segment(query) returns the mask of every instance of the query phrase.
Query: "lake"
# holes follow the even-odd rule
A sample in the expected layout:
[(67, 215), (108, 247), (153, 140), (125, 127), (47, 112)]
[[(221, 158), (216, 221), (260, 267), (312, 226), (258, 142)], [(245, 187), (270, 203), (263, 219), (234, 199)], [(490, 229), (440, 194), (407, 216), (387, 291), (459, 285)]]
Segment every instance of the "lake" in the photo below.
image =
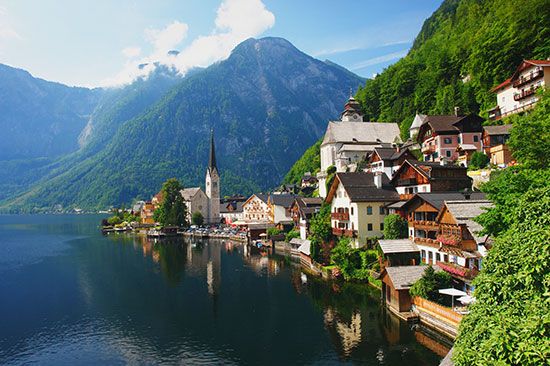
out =
[(449, 347), (426, 329), (402, 322), (382, 307), (379, 290), (363, 284), (328, 283), (302, 274), (296, 262), (281, 256), (264, 256), (249, 251), (246, 246), (226, 241), (192, 241), (181, 238), (157, 242), (136, 235), (118, 234), (103, 236), (98, 229), (101, 215), (31, 215), (25, 216), (0, 216), (0, 364), (72, 365), (77, 364), (224, 364), (257, 365), (333, 364), (339, 363), (373, 365), (437, 365)]

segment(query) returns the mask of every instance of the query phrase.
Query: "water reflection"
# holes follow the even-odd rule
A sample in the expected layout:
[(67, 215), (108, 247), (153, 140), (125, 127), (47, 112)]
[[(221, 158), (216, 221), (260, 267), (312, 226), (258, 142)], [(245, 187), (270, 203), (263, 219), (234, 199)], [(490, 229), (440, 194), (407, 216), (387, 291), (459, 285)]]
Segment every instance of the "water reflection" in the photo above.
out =
[[(131, 240), (135, 249), (150, 257), (158, 266), (168, 284), (173, 287), (180, 286), (186, 277), (200, 278), (212, 300), (212, 313), (216, 318), (225, 309), (219, 309), (219, 297), (223, 291), (222, 275), (240, 276), (241, 271), (250, 271), (257, 277), (286, 282), (293, 290), (296, 295), (308, 300), (313, 306), (313, 311), (320, 314), (328, 338), (340, 361), (362, 361), (369, 359), (378, 364), (398, 364), (405, 360), (411, 365), (436, 365), (439, 358), (445, 355), (449, 348), (449, 341), (439, 339), (433, 334), (419, 327), (411, 331), (411, 326), (401, 321), (383, 308), (380, 304), (379, 292), (371, 287), (360, 284), (327, 282), (305, 275), (297, 263), (288, 258), (269, 253), (259, 252), (243, 244), (229, 241), (186, 240), (179, 238), (157, 241), (141, 236), (130, 237), (125, 234), (119, 237), (113, 236), (110, 240), (123, 243)], [(262, 291), (273, 286), (272, 282), (264, 282)], [(248, 306), (252, 306), (253, 311), (258, 311), (252, 299)], [(229, 271), (223, 271), (224, 266), (228, 267)]]

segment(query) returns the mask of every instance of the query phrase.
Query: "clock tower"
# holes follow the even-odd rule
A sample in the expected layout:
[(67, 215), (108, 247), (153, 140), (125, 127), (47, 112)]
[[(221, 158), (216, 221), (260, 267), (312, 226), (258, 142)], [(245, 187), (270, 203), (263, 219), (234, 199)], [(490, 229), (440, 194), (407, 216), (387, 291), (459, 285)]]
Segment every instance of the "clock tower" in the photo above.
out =
[(220, 223), (220, 195), (219, 174), (216, 163), (215, 149), (213, 131), (211, 129), (209, 161), (205, 181), (206, 195), (208, 198), (208, 215), (205, 221), (210, 224), (216, 224)]

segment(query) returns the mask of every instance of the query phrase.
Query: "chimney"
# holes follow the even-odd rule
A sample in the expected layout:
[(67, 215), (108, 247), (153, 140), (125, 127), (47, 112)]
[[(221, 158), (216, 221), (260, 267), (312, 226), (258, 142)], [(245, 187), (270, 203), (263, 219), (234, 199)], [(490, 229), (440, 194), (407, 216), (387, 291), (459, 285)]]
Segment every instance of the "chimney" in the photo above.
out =
[(460, 114), (460, 107), (456, 106), (454, 108), (454, 115), (458, 117)]
[(380, 189), (382, 188), (382, 172), (377, 172), (375, 173), (374, 174), (374, 183), (377, 188)]

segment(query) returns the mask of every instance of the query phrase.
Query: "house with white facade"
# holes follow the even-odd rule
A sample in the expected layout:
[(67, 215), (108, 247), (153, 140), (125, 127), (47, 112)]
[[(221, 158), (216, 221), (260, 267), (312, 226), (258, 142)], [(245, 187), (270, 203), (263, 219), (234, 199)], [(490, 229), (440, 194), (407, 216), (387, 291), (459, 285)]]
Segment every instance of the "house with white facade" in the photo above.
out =
[(291, 208), (297, 196), (292, 194), (270, 194), (268, 198), (268, 204), (270, 217), (270, 221), (274, 224), (281, 229), (288, 229), (292, 227), (294, 223), (292, 215)]
[(500, 84), (494, 87), (491, 91), (496, 94), (497, 100), (497, 105), (489, 111), (489, 120), (498, 120), (509, 115), (522, 112), (532, 108), (538, 102), (537, 90), (550, 84), (550, 60), (523, 60), (511, 77)]
[(243, 215), (242, 219), (246, 222), (270, 222), (271, 218), (270, 209), (268, 203), (268, 195), (264, 194), (253, 194), (243, 203), (242, 207), (243, 211)]
[(380, 173), (355, 172), (357, 173), (337, 173), (326, 200), (331, 206), (331, 223), (333, 234), (337, 236), (345, 236), (351, 238), (353, 246), (357, 248), (365, 245), (368, 239), (382, 236), (384, 228), (384, 219), (386, 215), (386, 204), (400, 200), (399, 196), (394, 187), (389, 185), (389, 181), (385, 175)]
[(326, 171), (331, 166), (335, 166), (337, 172), (355, 171), (358, 163), (366, 158), (368, 154), (373, 151), (374, 147), (379, 146), (383, 143), (391, 143), (400, 142), (400, 131), (397, 123), (388, 123), (370, 122), (364, 121), (359, 103), (351, 96), (345, 105), (339, 121), (329, 121), (320, 149), (321, 170), (317, 177), (319, 181), (319, 195), (324, 198), (327, 196), (326, 180), (327, 176)]
[(380, 147), (375, 147), (369, 158), (369, 164), (366, 172), (373, 172), (371, 173), (381, 172), (385, 174), (390, 180), (406, 159), (412, 161), (416, 160), (415, 156), (407, 149), (403, 149), (398, 146), (382, 146)]

